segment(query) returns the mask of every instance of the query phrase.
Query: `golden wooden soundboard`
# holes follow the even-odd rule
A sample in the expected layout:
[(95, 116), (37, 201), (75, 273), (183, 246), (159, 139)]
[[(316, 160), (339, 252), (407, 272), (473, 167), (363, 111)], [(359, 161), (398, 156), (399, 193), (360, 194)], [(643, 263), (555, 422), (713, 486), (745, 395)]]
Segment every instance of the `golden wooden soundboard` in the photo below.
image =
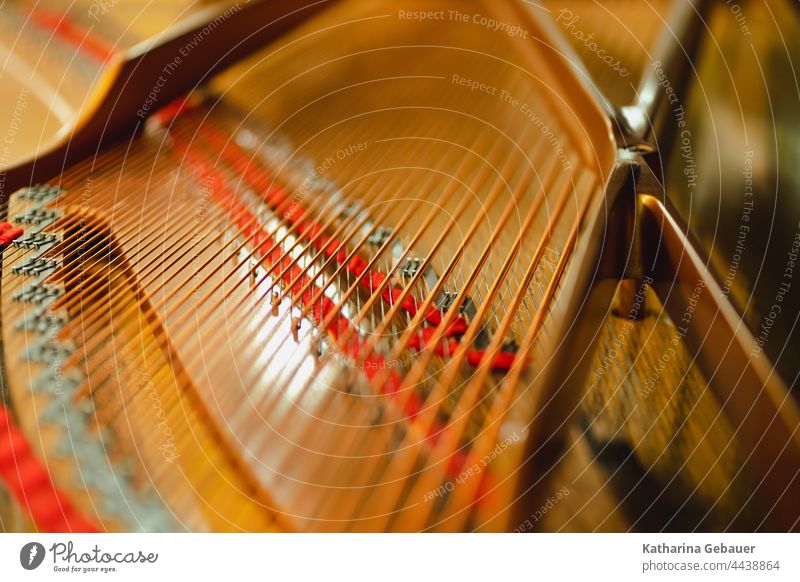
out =
[[(722, 39), (732, 26), (717, 10), (681, 1), (641, 4), (556, 1), (534, 7), (514, 2), (362, 2), (347, 0), (304, 8), (300, 2), (276, 10), (235, 4), (171, 5), (141, 21), (132, 3), (80, 5), (64, 22), (13, 4), (2, 25), (31, 21), (86, 62), (61, 76), (34, 66), (37, 46), (26, 34), (19, 65), (54, 85), (63, 107), (28, 98), (9, 123), (21, 137), (4, 163), (8, 198), (2, 285), (5, 424), (9, 432), (8, 509), (1, 515), (4, 529), (160, 531), (570, 531), (786, 529), (796, 528), (797, 411), (778, 358), (741, 357), (754, 340), (736, 312), (747, 270), (725, 287), (725, 254), (686, 236), (678, 185), (671, 175), (669, 116), (656, 89), (671, 77), (679, 94), (691, 95), (663, 30), (694, 40), (701, 13)], [(42, 95), (41, 85), (21, 85), (2, 99)], [(41, 62), (63, 67), (64, 55), (43, 47)], [(279, 34), (279, 38), (215, 77), (215, 72)], [(229, 55), (248, 36), (244, 23), (263, 38)], [(714, 70), (713, 58), (701, 52), (688, 58)], [(25, 113), (29, 103), (57, 119)]]

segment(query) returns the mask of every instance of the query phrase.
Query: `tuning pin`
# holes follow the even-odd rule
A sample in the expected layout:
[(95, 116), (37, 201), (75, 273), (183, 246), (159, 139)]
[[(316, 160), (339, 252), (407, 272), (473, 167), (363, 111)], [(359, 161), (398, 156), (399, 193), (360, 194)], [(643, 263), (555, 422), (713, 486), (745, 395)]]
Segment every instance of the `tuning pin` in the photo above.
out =
[(293, 338), (296, 343), (299, 342), (299, 333), (301, 325), (301, 319), (298, 317), (293, 317), (291, 321), (291, 329)]
[(271, 316), (278, 316), (279, 312), (279, 308), (281, 300), (280, 296), (280, 292), (276, 290), (273, 290), (271, 301)]
[(322, 353), (322, 349), (321, 340), (319, 335), (314, 334), (311, 339), (311, 343), (310, 348), (312, 354), (316, 361), (321, 357)]

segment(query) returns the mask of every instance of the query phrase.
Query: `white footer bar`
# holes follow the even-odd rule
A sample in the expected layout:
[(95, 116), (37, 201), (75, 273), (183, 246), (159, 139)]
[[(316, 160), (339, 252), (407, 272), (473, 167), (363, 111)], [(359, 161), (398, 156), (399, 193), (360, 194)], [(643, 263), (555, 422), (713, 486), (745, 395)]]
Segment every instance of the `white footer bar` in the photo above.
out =
[(800, 580), (800, 536), (781, 534), (507, 534), (417, 535), (373, 534), (332, 535), (310, 534), (45, 534), (0, 534), (0, 580), (94, 579), (99, 580), (162, 580), (169, 576), (201, 575), (203, 580), (217, 578), (223, 582), (256, 578), (261, 580), (388, 581), (418, 582), (434, 580), (582, 580), (698, 580)]

